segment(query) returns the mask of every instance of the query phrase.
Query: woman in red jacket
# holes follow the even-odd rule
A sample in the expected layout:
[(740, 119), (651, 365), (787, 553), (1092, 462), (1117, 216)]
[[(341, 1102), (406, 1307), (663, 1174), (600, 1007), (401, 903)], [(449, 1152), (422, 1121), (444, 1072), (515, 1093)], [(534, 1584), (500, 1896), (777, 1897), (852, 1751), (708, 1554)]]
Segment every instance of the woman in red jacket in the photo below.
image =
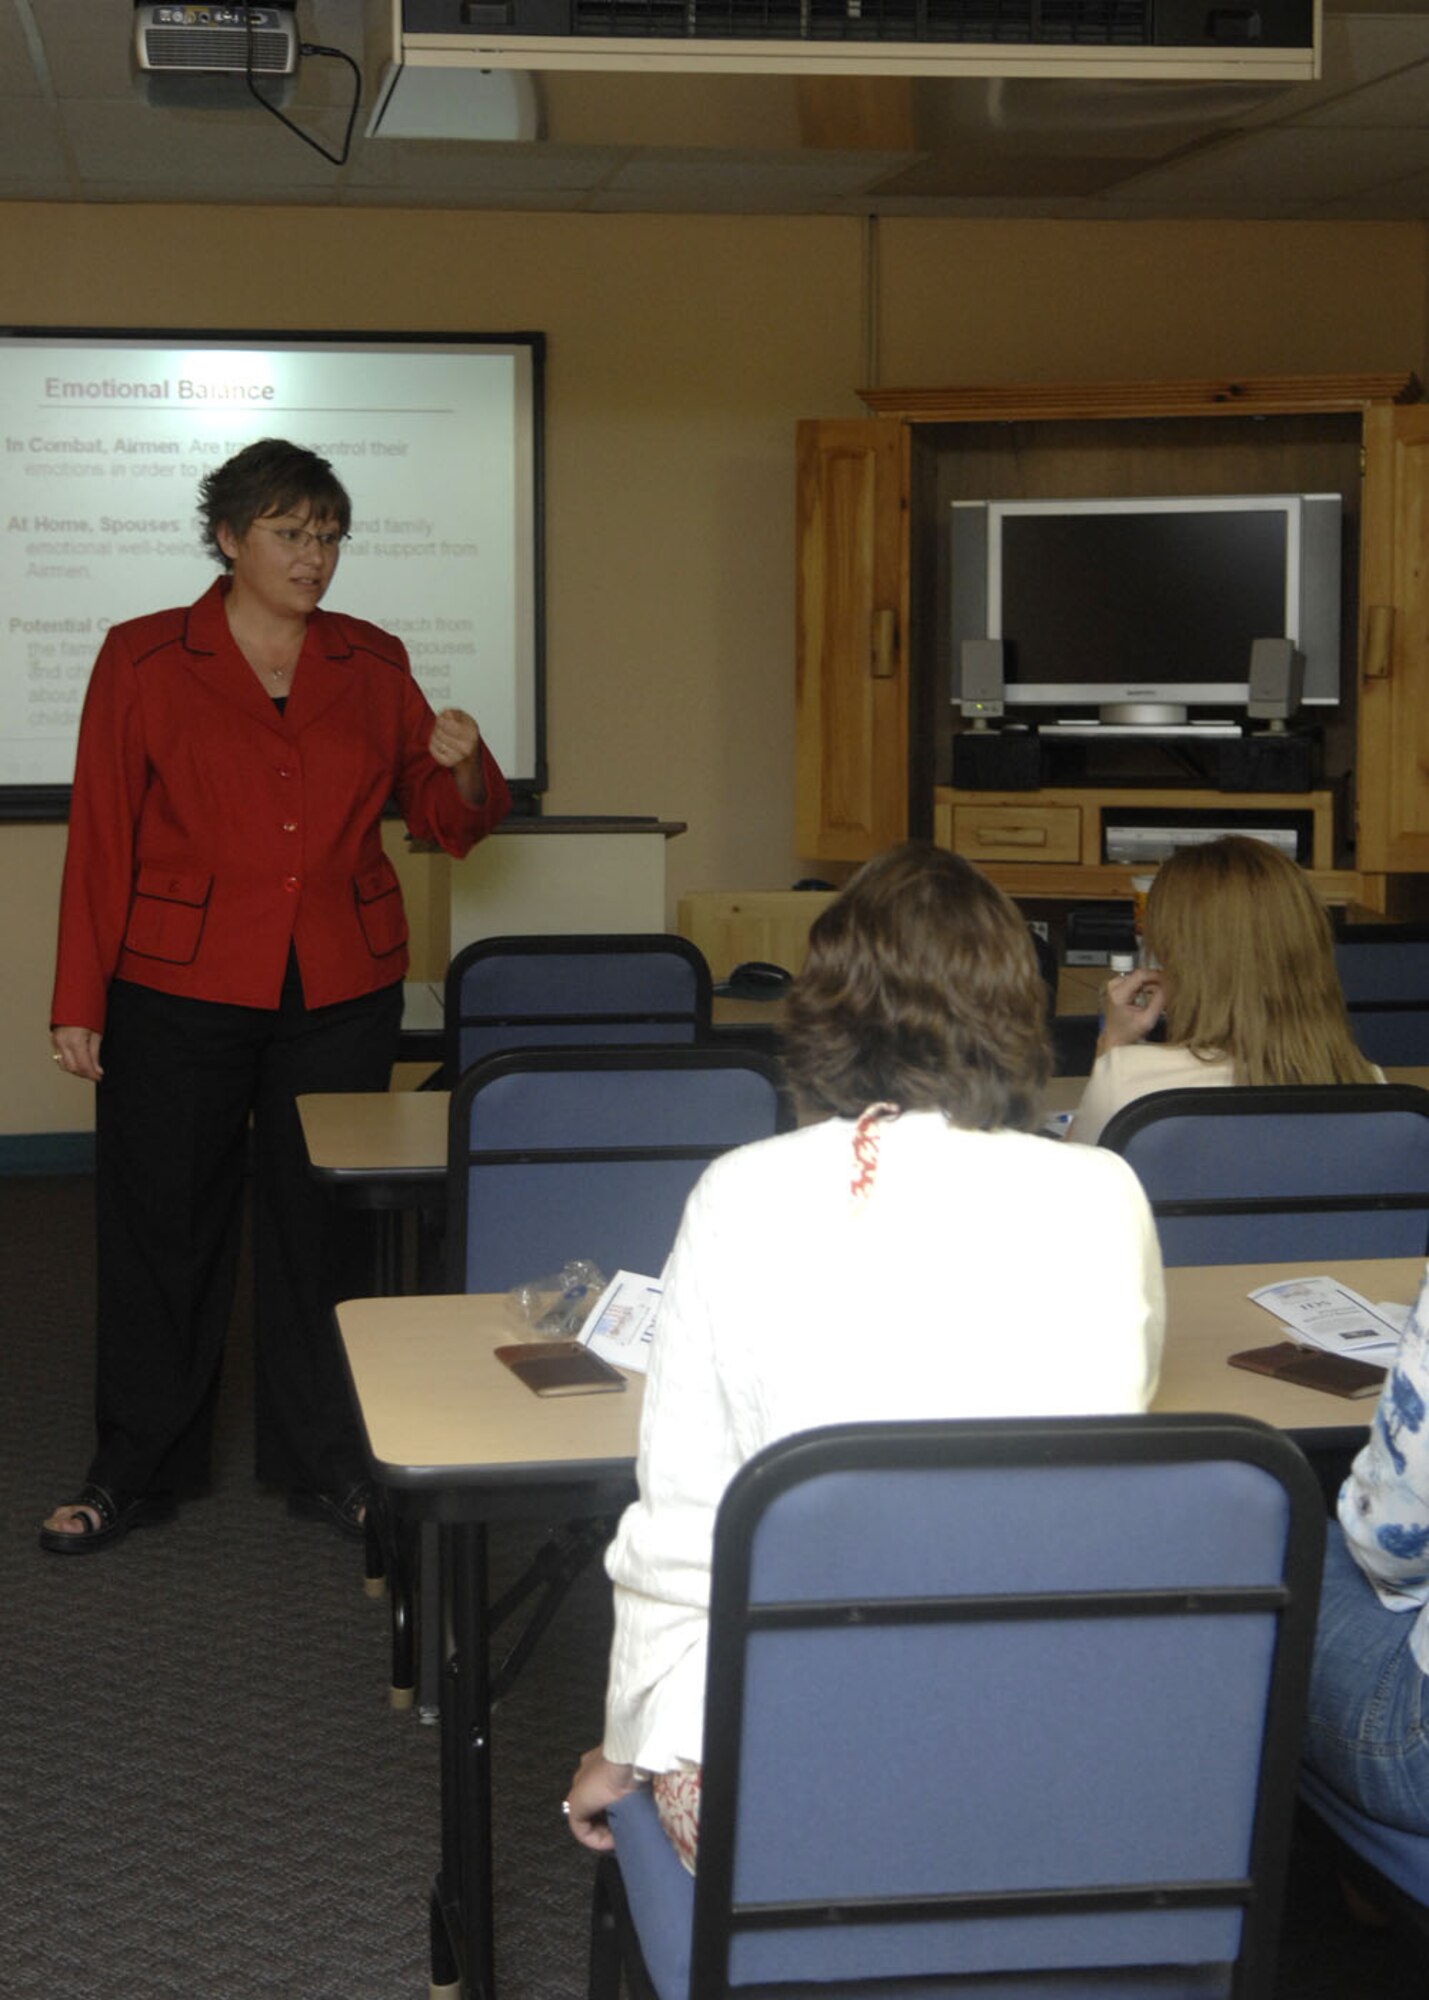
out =
[(322, 1195), (309, 1174), (294, 1099), (305, 1091), (386, 1088), (400, 1021), (407, 935), (399, 884), (381, 843), (381, 812), (394, 797), (413, 833), (461, 857), (507, 813), (510, 794), (473, 718), (456, 708), (432, 715), (397, 638), (361, 620), (319, 610), (352, 517), (349, 497), (326, 460), (278, 439), (244, 449), (202, 482), (199, 512), (206, 542), (227, 573), (195, 604), (113, 627), (93, 669), (79, 735), (52, 1012), (53, 1060), (97, 1087), (98, 1445), (81, 1491), (45, 1520), (41, 1546), (62, 1554), (102, 1550), (206, 1483), (222, 1346), (233, 1295), (248, 1124), (253, 1121), (257, 1474), (289, 1491), (291, 1506), (360, 1535), (364, 1506), (361, 1450), (328, 1317), (342, 1260)]

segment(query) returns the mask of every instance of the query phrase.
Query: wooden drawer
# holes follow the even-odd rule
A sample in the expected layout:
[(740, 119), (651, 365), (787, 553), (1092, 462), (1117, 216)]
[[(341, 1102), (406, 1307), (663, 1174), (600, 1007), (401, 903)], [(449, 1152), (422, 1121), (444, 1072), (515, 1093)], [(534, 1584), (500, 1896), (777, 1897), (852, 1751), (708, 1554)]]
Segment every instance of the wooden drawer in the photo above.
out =
[(960, 805), (952, 808), (952, 851), (976, 861), (1016, 861), (1066, 864), (1080, 861), (1081, 810), (1073, 806), (1050, 806)]

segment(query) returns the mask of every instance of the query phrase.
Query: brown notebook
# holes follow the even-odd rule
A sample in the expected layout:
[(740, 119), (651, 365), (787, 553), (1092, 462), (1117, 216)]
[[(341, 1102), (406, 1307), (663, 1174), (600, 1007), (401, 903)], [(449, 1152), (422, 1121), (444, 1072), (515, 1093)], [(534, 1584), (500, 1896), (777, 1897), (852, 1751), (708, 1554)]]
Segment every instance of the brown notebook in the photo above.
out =
[(1362, 1398), (1377, 1395), (1385, 1380), (1385, 1370), (1369, 1363), (1284, 1341), (1273, 1345), (1244, 1351), (1229, 1356), (1230, 1365), (1346, 1398)]

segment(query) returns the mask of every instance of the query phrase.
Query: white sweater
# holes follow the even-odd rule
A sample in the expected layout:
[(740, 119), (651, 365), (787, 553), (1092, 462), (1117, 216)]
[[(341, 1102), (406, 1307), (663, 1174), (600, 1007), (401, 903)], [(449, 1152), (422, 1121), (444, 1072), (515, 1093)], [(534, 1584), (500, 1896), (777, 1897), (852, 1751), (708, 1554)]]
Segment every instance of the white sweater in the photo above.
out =
[(1154, 1226), (1138, 1181), (1118, 1156), (1014, 1132), (966, 1132), (933, 1113), (914, 1113), (882, 1125), (878, 1172), (866, 1200), (851, 1195), (853, 1123), (837, 1119), (740, 1149), (712, 1165), (691, 1195), (669, 1263), (647, 1384), (638, 1463), (640, 1498), (627, 1510), (606, 1562), (617, 1589), (604, 1747), (609, 1758), (653, 1773), (700, 1759), (712, 1528), (719, 1497), (740, 1465), (769, 1442), (802, 1429), (845, 1420), (1128, 1412), (1146, 1408), (1157, 1384), (1164, 1319), (1162, 1274)]

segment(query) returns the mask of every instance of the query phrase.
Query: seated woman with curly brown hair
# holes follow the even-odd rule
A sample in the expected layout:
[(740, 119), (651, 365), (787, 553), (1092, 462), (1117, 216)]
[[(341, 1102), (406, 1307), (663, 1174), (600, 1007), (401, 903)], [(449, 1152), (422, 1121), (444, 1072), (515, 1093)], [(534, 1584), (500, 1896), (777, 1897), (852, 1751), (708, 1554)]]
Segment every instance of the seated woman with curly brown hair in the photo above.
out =
[(692, 1192), (669, 1263), (648, 1378), (638, 1465), (639, 1491), (608, 1554), (616, 1614), (603, 1745), (584, 1758), (566, 1805), (575, 1837), (597, 1850), (612, 1844), (605, 1808), (651, 1778), (662, 1821), (688, 1867), (695, 1853), (712, 1530), (718, 1502), (738, 1466), (776, 1438), (845, 1419), (1113, 1413), (1145, 1409), (1157, 1381), (1164, 1311), (1157, 1237), (1139, 1183), (1118, 1157), (1038, 1137), (1039, 1105), (1050, 1067), (1045, 992), (1026, 927), (1009, 901), (966, 861), (913, 842), (870, 862), (812, 927), (807, 961), (789, 996), (785, 1065), (804, 1119), (800, 1129), (724, 1155)]

